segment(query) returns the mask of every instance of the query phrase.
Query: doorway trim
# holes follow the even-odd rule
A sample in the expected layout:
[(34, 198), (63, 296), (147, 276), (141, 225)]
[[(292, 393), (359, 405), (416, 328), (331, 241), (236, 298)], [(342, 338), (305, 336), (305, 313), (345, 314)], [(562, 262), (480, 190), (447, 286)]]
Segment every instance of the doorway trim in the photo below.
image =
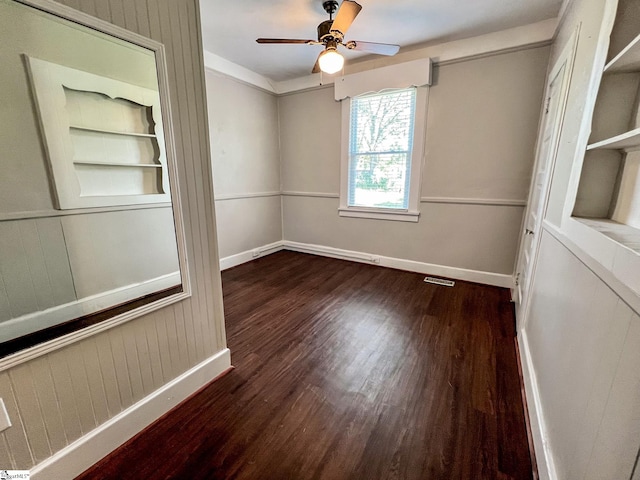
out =
[[(564, 46), (558, 58), (549, 71), (546, 82), (542, 112), (536, 144), (536, 152), (526, 209), (522, 220), (520, 241), (516, 259), (512, 297), (515, 303), (517, 332), (523, 331), (527, 322), (531, 301), (531, 289), (535, 276), (542, 234), (542, 226), (548, 206), (549, 195), (558, 152), (562, 128), (564, 121), (581, 26), (580, 22)], [(527, 229), (527, 222), (533, 206), (531, 204), (536, 176), (541, 164), (541, 154), (543, 138), (545, 131), (547, 101), (552, 83), (558, 75), (562, 68), (564, 68), (555, 118), (549, 120), (554, 122), (552, 128), (552, 143), (548, 152), (549, 158), (546, 176), (541, 192), (541, 201), (540, 215), (536, 222), (533, 233)], [(527, 279), (520, 278), (525, 252), (525, 243), (529, 234), (533, 234), (531, 249), (530, 268)], [(522, 282), (525, 282), (525, 289), (521, 289)], [(523, 296), (519, 293), (524, 291)]]

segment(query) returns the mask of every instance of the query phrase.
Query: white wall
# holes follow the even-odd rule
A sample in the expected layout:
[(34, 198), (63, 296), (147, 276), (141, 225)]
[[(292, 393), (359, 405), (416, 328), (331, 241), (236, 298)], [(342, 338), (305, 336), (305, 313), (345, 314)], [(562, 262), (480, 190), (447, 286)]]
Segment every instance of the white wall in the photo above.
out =
[(280, 160), (277, 100), (274, 95), (211, 70), (206, 70), (206, 77), (210, 132), (218, 231), (220, 257), (225, 258), (262, 246), (282, 240), (282, 227), (280, 193)]
[(340, 175), (340, 104), (334, 101), (332, 87), (285, 95), (278, 98), (281, 134), (284, 241), (308, 243), (451, 267), (508, 275), (512, 274), (523, 209), (527, 196), (549, 47), (536, 47), (438, 66), (434, 67), (434, 82), (429, 94), (425, 164), (422, 177), (420, 220), (417, 224), (399, 222), (339, 217), (337, 212)]
[[(606, 40), (617, 1), (574, 0), (561, 25), (551, 55), (553, 64), (574, 31), (580, 26), (580, 34), (564, 125), (561, 132), (557, 162), (553, 174), (549, 207), (546, 213), (538, 262), (533, 279), (530, 312), (525, 324), (519, 319), (519, 343), (527, 365), (526, 385), (530, 411), (541, 420), (540, 428), (535, 431), (537, 457), (542, 478), (572, 479), (630, 479), (640, 444), (640, 317), (639, 313), (640, 297), (625, 282), (615, 278), (598, 260), (577, 245), (583, 240), (569, 229), (572, 223), (568, 216), (573, 206), (575, 191), (590, 128), (590, 120), (607, 45)], [(604, 256), (606, 252), (595, 253)]]
[[(640, 371), (640, 315), (626, 304), (612, 289), (590, 270), (550, 233), (544, 231), (535, 282), (530, 317), (525, 330), (526, 339), (537, 381), (548, 443), (555, 465), (558, 479), (629, 479), (640, 444)], [(538, 459), (544, 462), (543, 448), (537, 448)]]

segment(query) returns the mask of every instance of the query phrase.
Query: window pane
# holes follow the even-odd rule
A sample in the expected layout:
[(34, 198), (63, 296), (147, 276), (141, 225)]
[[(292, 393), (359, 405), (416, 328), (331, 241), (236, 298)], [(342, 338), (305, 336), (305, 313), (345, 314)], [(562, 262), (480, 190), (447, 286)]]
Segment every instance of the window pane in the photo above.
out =
[(350, 146), (349, 159), (349, 205), (384, 208), (406, 209), (408, 205), (411, 156), (415, 105), (415, 88), (405, 90), (354, 98), (351, 102)]
[(364, 154), (355, 156), (353, 173), (355, 181), (352, 190), (353, 195), (349, 203), (354, 206), (363, 206), (385, 208), (396, 208), (403, 209), (407, 208), (406, 181), (408, 158), (407, 153), (397, 153), (395, 154)]

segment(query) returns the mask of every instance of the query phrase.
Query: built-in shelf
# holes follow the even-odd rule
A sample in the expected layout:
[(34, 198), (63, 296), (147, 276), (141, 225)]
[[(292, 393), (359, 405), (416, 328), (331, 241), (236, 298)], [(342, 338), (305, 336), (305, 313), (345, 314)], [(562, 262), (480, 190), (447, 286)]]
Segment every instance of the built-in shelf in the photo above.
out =
[[(592, 142), (588, 145), (582, 166), (580, 180), (573, 210), (573, 217), (584, 227), (608, 238), (611, 242), (623, 247), (619, 255), (628, 255), (622, 251), (632, 250), (635, 256), (640, 255), (640, 106), (640, 41), (637, 23), (624, 15), (618, 15), (612, 30), (610, 52), (613, 57), (604, 68), (592, 120)], [(621, 13), (628, 7), (639, 0), (620, 0)], [(611, 253), (619, 247), (610, 247)], [(623, 268), (611, 264), (611, 268)], [(594, 258), (599, 254), (594, 249)]]
[(611, 33), (609, 50), (610, 60), (602, 71), (591, 126), (591, 142), (588, 146), (581, 166), (580, 179), (576, 195), (571, 219), (562, 222), (562, 229), (578, 248), (604, 269), (598, 275), (611, 275), (611, 285), (617, 292), (624, 291), (636, 301), (640, 296), (640, 47), (640, 29), (635, 12), (640, 4), (639, 0), (618, 0), (618, 11)]
[(90, 127), (86, 127), (77, 125), (70, 125), (70, 129), (74, 130), (78, 130), (98, 133), (128, 136), (141, 137), (152, 138), (156, 138), (155, 134), (142, 133), (121, 131), (108, 130)]
[(116, 167), (132, 167), (139, 168), (137, 167), (150, 168), (162, 168), (162, 165), (156, 164), (131, 163), (121, 162), (111, 162), (89, 161), (75, 161), (72, 163), (79, 165), (89, 165), (109, 167), (111, 166)]
[(599, 149), (614, 150), (635, 150), (640, 149), (640, 128), (637, 128), (628, 132), (591, 144), (587, 148), (587, 150), (595, 150)]
[(631, 42), (605, 66), (604, 71), (606, 73), (612, 73), (633, 72), (640, 71), (640, 35), (639, 35)]
[(586, 218), (574, 217), (575, 219), (584, 224), (639, 254), (640, 254), (640, 229), (608, 219), (602, 218)]
[(57, 207), (62, 210), (166, 202), (170, 199), (159, 94), (154, 90), (35, 58), (27, 57), (39, 114), (45, 137), (52, 180), (56, 195)]

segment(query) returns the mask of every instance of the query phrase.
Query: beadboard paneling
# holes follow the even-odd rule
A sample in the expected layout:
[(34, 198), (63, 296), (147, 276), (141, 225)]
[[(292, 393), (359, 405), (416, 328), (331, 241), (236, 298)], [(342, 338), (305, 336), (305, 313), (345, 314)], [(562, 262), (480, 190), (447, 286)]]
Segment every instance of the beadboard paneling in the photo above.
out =
[[(178, 169), (186, 236), (189, 268), (193, 293), (191, 298), (0, 373), (0, 397), (4, 400), (13, 426), (0, 434), (0, 468), (28, 469), (95, 428), (187, 370), (226, 347), (216, 238), (207, 126), (206, 106), (198, 0), (131, 0), (64, 0), (59, 2), (164, 43), (166, 49)], [(57, 294), (52, 286), (37, 292), (33, 290), (28, 294), (41, 304)], [(0, 285), (0, 309), (7, 307), (6, 285)], [(43, 234), (38, 223), (41, 243), (46, 248), (51, 232)]]
[(640, 390), (640, 373), (637, 367), (640, 360), (640, 316), (565, 247), (545, 231), (542, 240), (536, 279), (534, 283), (530, 315), (525, 328), (543, 411), (548, 444), (553, 456), (558, 478), (602, 479), (607, 478), (626, 479), (630, 478), (640, 443), (640, 404), (636, 401)]
[(5, 321), (20, 316), (70, 302), (77, 299), (74, 287), (67, 253), (64, 247), (64, 237), (59, 218), (41, 218), (0, 222), (0, 282), (2, 286), (0, 290), (0, 321)]

